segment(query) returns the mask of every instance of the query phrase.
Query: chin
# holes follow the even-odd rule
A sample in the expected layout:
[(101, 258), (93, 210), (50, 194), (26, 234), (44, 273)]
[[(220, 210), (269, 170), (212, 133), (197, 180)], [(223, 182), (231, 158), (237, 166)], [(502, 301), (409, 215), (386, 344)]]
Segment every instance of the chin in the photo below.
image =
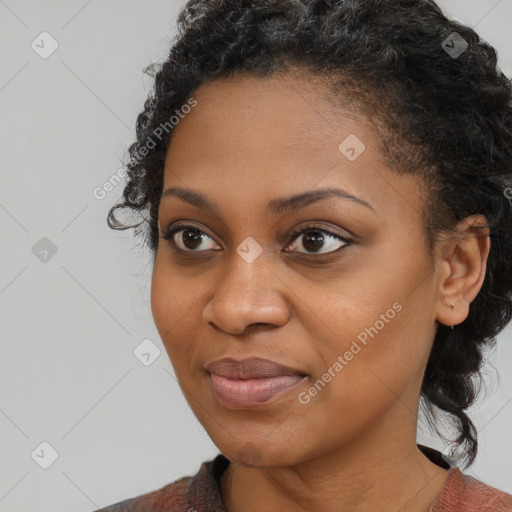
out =
[(299, 454), (294, 451), (290, 454), (290, 443), (285, 443), (282, 447), (271, 441), (270, 439), (266, 438), (259, 443), (251, 441), (236, 443), (232, 443), (223, 449), (222, 445), (217, 445), (223, 455), (233, 463), (240, 466), (259, 468), (268, 467), (291, 466), (301, 461), (298, 460)]

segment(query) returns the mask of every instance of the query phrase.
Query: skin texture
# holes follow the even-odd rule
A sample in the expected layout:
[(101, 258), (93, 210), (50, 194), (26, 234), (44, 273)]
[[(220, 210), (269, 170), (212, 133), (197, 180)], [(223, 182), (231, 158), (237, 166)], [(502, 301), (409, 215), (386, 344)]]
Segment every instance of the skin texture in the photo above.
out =
[[(416, 447), (416, 428), (421, 383), (438, 322), (448, 325), (462, 323), (483, 282), (490, 240), (475, 236), (475, 226), (487, 226), (485, 217), (473, 216), (458, 224), (465, 237), (444, 239), (429, 256), (422, 228), (425, 195), (417, 178), (398, 174), (385, 166), (371, 124), (363, 118), (340, 107), (335, 111), (320, 84), (286, 75), (262, 79), (242, 74), (199, 87), (193, 94), (199, 104), (176, 126), (165, 162), (164, 190), (175, 186), (191, 188), (217, 203), (219, 210), (201, 209), (175, 197), (162, 197), (159, 213), (160, 233), (180, 219), (206, 233), (200, 245), (184, 245), (181, 231), (173, 238), (187, 254), (181, 255), (166, 240), (160, 239), (152, 279), (151, 302), (154, 320), (189, 406), (221, 452), (232, 462), (221, 479), (222, 493), (228, 512), (271, 510), (374, 511), (427, 511), (442, 489), (448, 472), (430, 462)], [(212, 392), (204, 365), (221, 357), (247, 358), (263, 357), (302, 370), (309, 378), (300, 386), (258, 407), (239, 409), (223, 406)], [(374, 325), (395, 304), (402, 306), (349, 362), (306, 405), (298, 400), (348, 350), (361, 332)], [(303, 206), (294, 212), (276, 215), (265, 210), (269, 200), (328, 187), (341, 188), (371, 204), (371, 209), (348, 199), (332, 197)], [(307, 245), (311, 232), (291, 238), (290, 232), (319, 224), (351, 240), (351, 245), (327, 234), (324, 245)], [(348, 160), (337, 147), (350, 134), (354, 134), (367, 146), (355, 161)], [(235, 250), (250, 235), (264, 251), (249, 264)]]

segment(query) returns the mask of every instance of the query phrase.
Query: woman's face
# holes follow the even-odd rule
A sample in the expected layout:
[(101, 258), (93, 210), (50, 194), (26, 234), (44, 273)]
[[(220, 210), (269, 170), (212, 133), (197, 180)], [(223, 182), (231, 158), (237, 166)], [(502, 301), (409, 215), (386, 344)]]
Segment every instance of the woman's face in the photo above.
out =
[[(384, 165), (369, 125), (326, 101), (321, 86), (288, 77), (262, 79), (240, 75), (201, 87), (192, 95), (198, 103), (176, 126), (166, 158), (163, 194), (159, 212), (160, 234), (170, 227), (182, 227), (170, 240), (160, 239), (153, 273), (151, 302), (154, 320), (189, 405), (218, 448), (235, 463), (263, 466), (290, 465), (345, 447), (364, 436), (369, 447), (372, 440), (415, 439), (417, 404), (423, 374), (435, 332), (438, 306), (437, 271), (426, 251), (421, 213), (425, 200), (415, 178), (395, 174)], [(231, 387), (224, 399), (216, 392), (206, 365), (222, 358), (244, 359), (254, 357), (265, 358), (296, 370), (299, 375), (264, 381), (267, 388), (282, 390), (276, 394), (254, 391), (255, 381), (243, 383), (212, 376), (220, 388)], [(177, 187), (205, 196), (210, 206), (195, 205), (166, 190)], [(284, 199), (326, 189), (343, 191), (298, 202)]]

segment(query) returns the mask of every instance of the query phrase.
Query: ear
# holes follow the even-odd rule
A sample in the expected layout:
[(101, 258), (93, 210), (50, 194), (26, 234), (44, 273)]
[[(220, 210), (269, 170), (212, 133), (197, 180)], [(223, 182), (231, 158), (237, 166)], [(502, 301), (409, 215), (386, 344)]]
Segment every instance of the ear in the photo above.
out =
[(437, 250), (438, 302), (436, 308), (436, 320), (442, 324), (451, 326), (462, 323), (468, 316), (470, 303), (474, 300), (480, 290), (485, 278), (487, 262), (490, 249), (489, 229), (486, 217), (482, 215), (473, 215), (459, 222), (456, 227), (458, 233), (443, 237)]

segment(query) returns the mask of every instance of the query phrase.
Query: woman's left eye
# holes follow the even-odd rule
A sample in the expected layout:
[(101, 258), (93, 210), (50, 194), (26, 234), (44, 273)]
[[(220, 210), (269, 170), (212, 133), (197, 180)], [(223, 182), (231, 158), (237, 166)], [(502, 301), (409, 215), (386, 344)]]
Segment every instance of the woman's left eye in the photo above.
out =
[[(304, 236), (300, 245), (307, 251), (306, 254), (320, 254), (331, 253), (351, 244), (351, 241), (338, 234), (323, 228), (312, 226), (291, 234), (291, 239), (294, 243), (287, 245), (287, 249), (291, 247), (297, 249), (295, 241)], [(162, 236), (163, 239), (168, 241), (173, 247), (182, 252), (203, 252), (197, 248), (207, 239), (213, 240), (203, 231), (193, 226), (178, 226), (173, 228), (169, 228)], [(219, 244), (213, 242), (212, 246), (203, 250), (220, 250), (214, 247)], [(328, 251), (321, 251), (327, 247)], [(285, 252), (294, 252), (288, 250)], [(182, 236), (175, 236), (179, 234)]]
[[(292, 234), (292, 239), (297, 241), (300, 237), (304, 236), (300, 245), (304, 248), (313, 251), (305, 254), (323, 254), (336, 252), (345, 246), (350, 245), (351, 241), (339, 235), (324, 228), (313, 227), (309, 227)], [(318, 250), (323, 248), (332, 249), (321, 252)], [(296, 244), (292, 244), (287, 246), (290, 247), (294, 246)]]

